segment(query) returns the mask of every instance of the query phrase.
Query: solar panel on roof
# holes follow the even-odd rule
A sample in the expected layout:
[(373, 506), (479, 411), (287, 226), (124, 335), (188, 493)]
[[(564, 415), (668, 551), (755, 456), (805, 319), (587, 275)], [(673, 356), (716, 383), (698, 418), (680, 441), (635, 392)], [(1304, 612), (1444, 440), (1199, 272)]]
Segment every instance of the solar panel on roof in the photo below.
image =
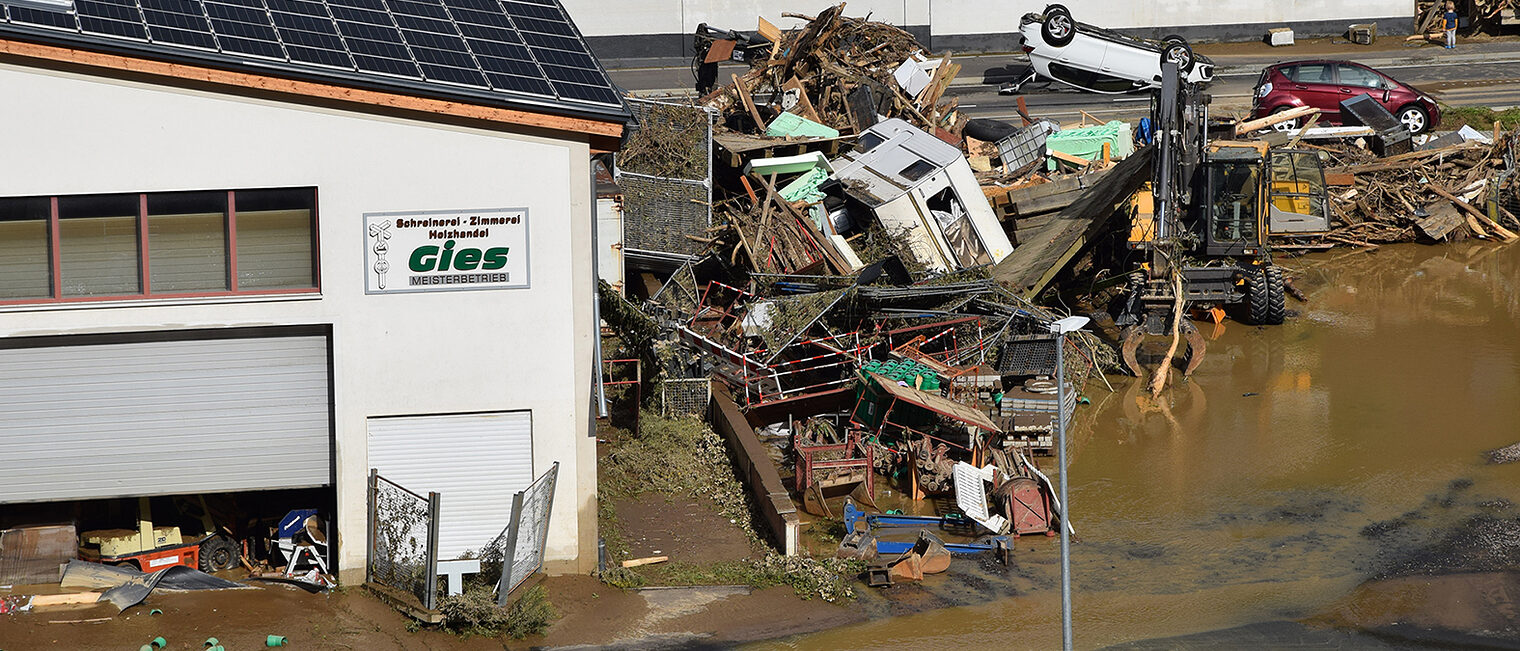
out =
[(68, 43), (81, 42), (121, 46), (135, 52), (158, 51), (192, 59), (235, 64), (252, 61), (282, 62), (292, 71), (326, 77), (338, 77), (515, 103), (552, 104), (603, 114), (622, 115), (623, 107), (609, 80), (557, 0), (74, 0), (74, 12), (39, 9), (33, 0), (24, 7), (0, 0), (0, 33), (22, 33)]

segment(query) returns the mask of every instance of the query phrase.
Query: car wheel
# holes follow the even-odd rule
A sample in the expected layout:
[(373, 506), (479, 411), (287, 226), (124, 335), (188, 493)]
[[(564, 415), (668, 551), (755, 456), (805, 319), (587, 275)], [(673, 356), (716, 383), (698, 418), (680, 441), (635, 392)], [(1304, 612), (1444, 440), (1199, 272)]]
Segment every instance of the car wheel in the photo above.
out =
[(1194, 54), (1187, 42), (1167, 40), (1161, 56), (1162, 65), (1169, 61), (1177, 63), (1180, 72), (1185, 75), (1191, 71), (1195, 62)]
[(1076, 32), (1076, 24), (1067, 8), (1062, 5), (1055, 4), (1046, 7), (1041, 32), (1043, 40), (1049, 45), (1055, 47), (1064, 47), (1072, 41)]
[[(1297, 131), (1299, 126), (1299, 120), (1295, 118), (1274, 124), (1271, 128), (1276, 131), (1283, 132)], [(1287, 106), (1281, 106), (1274, 110), (1273, 114), (1281, 113), (1290, 110), (1295, 107)]]
[(1422, 108), (1412, 105), (1401, 108), (1397, 114), (1399, 121), (1405, 125), (1412, 134), (1421, 134), (1429, 128), (1429, 118), (1426, 112)]

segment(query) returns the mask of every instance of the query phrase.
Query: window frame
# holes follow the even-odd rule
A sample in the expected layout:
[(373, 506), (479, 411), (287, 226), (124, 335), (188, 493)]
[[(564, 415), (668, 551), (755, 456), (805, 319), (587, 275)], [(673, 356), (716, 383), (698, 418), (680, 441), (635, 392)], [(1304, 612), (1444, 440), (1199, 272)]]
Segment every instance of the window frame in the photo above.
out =
[[(320, 205), (318, 188), (314, 186), (275, 187), (198, 191), (225, 193), (226, 207), (223, 216), (227, 289), (214, 291), (156, 292), (152, 289), (148, 200), (150, 195), (178, 194), (185, 191), (107, 193), (78, 195), (36, 195), (3, 197), (7, 199), (46, 198), (49, 204), (47, 223), (50, 296), (45, 298), (0, 299), (0, 307), (27, 306), (175, 299), (321, 295)], [(141, 291), (137, 293), (81, 296), (65, 296), (63, 292), (62, 261), (62, 240), (59, 198), (73, 196), (100, 196), (121, 194), (136, 195), (137, 269)], [(237, 193), (256, 190), (309, 191), (311, 200), (310, 231), (312, 287), (263, 289), (239, 289), (237, 234)]]

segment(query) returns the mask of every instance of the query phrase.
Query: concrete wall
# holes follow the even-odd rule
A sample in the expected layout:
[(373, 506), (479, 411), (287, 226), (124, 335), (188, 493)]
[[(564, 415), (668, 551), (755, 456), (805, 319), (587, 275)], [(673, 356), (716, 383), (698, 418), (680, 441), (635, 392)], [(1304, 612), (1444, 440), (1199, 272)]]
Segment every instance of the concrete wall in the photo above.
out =
[[(1317, 0), (1184, 0), (1143, 2), (1132, 0), (1065, 0), (1065, 4), (1079, 21), (1146, 35), (1180, 34), (1194, 40), (1247, 40), (1261, 38), (1268, 27), (1293, 26), (1301, 37), (1342, 33), (1350, 23), (1378, 21), (1380, 34), (1402, 34), (1412, 29), (1414, 5), (1408, 0), (1344, 0), (1336, 3)], [(754, 30), (759, 16), (786, 30), (801, 21), (780, 18), (783, 11), (813, 15), (834, 3), (824, 0), (789, 0), (785, 2), (750, 0), (623, 0), (613, 3), (596, 0), (563, 0), (565, 6), (598, 55), (605, 59), (690, 56), (690, 36), (700, 22), (735, 30)], [(905, 27), (932, 49), (968, 52), (1015, 50), (1019, 19), (1024, 13), (1041, 11), (1048, 3), (1043, 0), (1007, 2), (996, 0), (853, 0), (846, 5), (846, 13)]]
[[(590, 308), (592, 272), (589, 152), (585, 144), (471, 128), (0, 64), (0, 87), (6, 88), (0, 121), (8, 126), (0, 172), (5, 196), (303, 186), (319, 188), (321, 295), (317, 297), (153, 300), (0, 308), (0, 337), (302, 324), (331, 324), (334, 383), (339, 560), (345, 580), (361, 578), (366, 544), (367, 417), (531, 409), (533, 413), (535, 475), (561, 462), (547, 552), (548, 570), (583, 571), (596, 565), (595, 441), (588, 434), (592, 328)], [(361, 215), (368, 212), (509, 207), (528, 207), (531, 289), (366, 295)]]

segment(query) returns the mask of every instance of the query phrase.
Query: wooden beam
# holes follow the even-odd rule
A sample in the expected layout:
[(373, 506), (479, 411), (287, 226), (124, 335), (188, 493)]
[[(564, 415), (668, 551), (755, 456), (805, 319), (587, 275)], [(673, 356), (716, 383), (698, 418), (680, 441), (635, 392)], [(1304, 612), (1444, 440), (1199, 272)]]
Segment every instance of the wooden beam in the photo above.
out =
[(1472, 216), (1477, 218), (1477, 221), (1485, 223), (1506, 241), (1512, 241), (1520, 237), (1491, 219), (1485, 214), (1453, 194), (1433, 184), (1428, 184), (1427, 187), (1436, 194), (1451, 201), (1453, 205)]
[(1050, 156), (1058, 160), (1078, 166), (1080, 168), (1089, 166), (1093, 162), (1087, 159), (1063, 152), (1052, 150), (1049, 153)]
[(748, 111), (756, 123), (757, 129), (763, 133), (766, 128), (766, 123), (760, 115), (747, 86), (740, 78), (739, 76), (731, 74), (734, 90), (738, 96), (739, 100)]
[(1242, 135), (1265, 128), (1272, 125), (1310, 115), (1319, 113), (1319, 108), (1307, 107), (1298, 107), (1277, 113), (1261, 118), (1237, 123), (1234, 130), (1235, 135)]
[(0, 39), (0, 54), (207, 83), (222, 86), (259, 90), (306, 97), (377, 106), (596, 136), (622, 137), (623, 123), (563, 116), (370, 90), (175, 63), (136, 58), (47, 45)]

